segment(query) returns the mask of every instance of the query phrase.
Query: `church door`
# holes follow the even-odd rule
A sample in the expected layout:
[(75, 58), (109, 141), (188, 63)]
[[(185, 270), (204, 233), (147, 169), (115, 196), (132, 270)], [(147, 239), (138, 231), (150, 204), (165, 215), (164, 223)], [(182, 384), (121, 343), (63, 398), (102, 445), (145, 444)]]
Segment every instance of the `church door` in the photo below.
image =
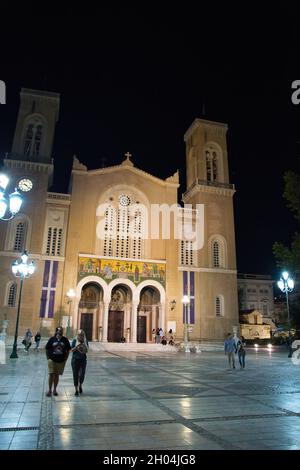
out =
[(88, 341), (92, 341), (93, 321), (93, 314), (85, 313), (81, 313), (80, 329), (83, 329), (86, 335), (86, 337)]
[(108, 322), (108, 336), (107, 338), (108, 342), (121, 342), (121, 339), (124, 335), (124, 312), (122, 311), (109, 311)]
[(147, 317), (145, 316), (138, 316), (137, 319), (137, 342), (140, 343), (146, 343), (146, 321)]

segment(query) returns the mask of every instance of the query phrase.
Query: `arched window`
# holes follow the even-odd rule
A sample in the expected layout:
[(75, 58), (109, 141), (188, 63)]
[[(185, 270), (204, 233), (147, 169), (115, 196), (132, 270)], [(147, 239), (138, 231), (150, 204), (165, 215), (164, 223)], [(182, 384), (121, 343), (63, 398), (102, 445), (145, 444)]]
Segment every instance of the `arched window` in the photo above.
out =
[(113, 244), (115, 219), (115, 215), (114, 208), (110, 206), (106, 209), (105, 213), (104, 234), (103, 255), (106, 256), (112, 256), (113, 254)]
[(48, 227), (47, 239), (46, 252), (47, 255), (57, 256), (61, 256), (62, 254), (62, 240), (63, 230), (62, 228), (52, 227)]
[(227, 254), (226, 243), (225, 238), (220, 235), (216, 235), (212, 237), (211, 236), (209, 245), (210, 253), (210, 267), (215, 268), (226, 268), (227, 266)]
[(213, 266), (214, 267), (220, 267), (220, 246), (219, 241), (214, 240), (212, 246), (212, 252), (213, 260), (212, 258)]
[(16, 299), (17, 288), (17, 284), (13, 282), (8, 285), (6, 300), (6, 305), (10, 307), (15, 307)]
[(30, 248), (31, 234), (31, 228), (32, 226), (30, 218), (27, 215), (18, 213), (8, 224), (5, 243), (5, 250), (10, 251), (15, 251), (20, 252), (26, 249)]
[(134, 214), (133, 232), (132, 247), (132, 257), (135, 259), (141, 259), (142, 255), (142, 225), (143, 221), (142, 214), (141, 210), (137, 209)]
[(109, 200), (114, 202), (110, 202), (104, 213), (104, 234), (101, 233), (101, 228), (98, 235), (102, 242), (103, 251), (102, 252), (104, 256), (110, 256), (120, 258), (126, 258), (141, 259), (143, 254), (143, 238), (145, 219), (143, 211), (143, 206), (139, 208), (140, 204), (134, 201), (134, 198), (124, 193), (118, 193), (114, 196), (110, 196)]
[(195, 262), (195, 253), (193, 249), (193, 242), (191, 241), (181, 240), (180, 243), (181, 243), (180, 256), (180, 264), (183, 266), (193, 266)]
[(207, 181), (211, 183), (219, 180), (219, 168), (218, 170), (219, 162), (219, 156), (217, 151), (213, 146), (209, 146), (209, 148), (207, 148), (205, 152), (206, 162), (206, 177)]
[(37, 125), (36, 128), (34, 143), (33, 148), (33, 156), (38, 156), (40, 152), (40, 148), (42, 135), (42, 125)]
[(19, 252), (24, 250), (25, 248), (25, 244), (27, 228), (27, 224), (26, 221), (22, 221), (18, 222), (15, 228), (15, 233), (13, 247), (13, 251), (17, 251)]
[(215, 299), (215, 315), (218, 317), (224, 316), (224, 306), (223, 297), (221, 295), (217, 295)]
[(35, 156), (35, 157), (39, 156), (43, 130), (43, 126), (39, 123), (38, 122), (36, 123), (30, 123), (28, 124), (25, 132), (24, 143), (24, 155), (29, 156)]
[(24, 155), (30, 156), (31, 148), (33, 137), (33, 124), (28, 124), (27, 129), (25, 134), (24, 151)]

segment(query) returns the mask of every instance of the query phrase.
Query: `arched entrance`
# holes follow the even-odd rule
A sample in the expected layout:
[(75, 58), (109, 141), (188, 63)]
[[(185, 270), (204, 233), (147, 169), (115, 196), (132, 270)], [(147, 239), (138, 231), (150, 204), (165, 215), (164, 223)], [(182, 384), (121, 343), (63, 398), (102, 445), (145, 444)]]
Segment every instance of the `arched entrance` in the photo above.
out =
[(81, 293), (81, 297), (79, 303), (79, 308), (78, 312), (79, 316), (78, 320), (79, 328), (84, 330), (86, 334), (88, 340), (91, 341), (99, 338), (100, 333), (99, 329), (101, 313), (102, 309), (103, 299), (103, 291), (102, 287), (98, 284), (93, 282), (87, 282), (82, 288)]
[(119, 284), (112, 288), (111, 295), (111, 299), (109, 304), (108, 319), (107, 342), (114, 342), (129, 341), (129, 333), (130, 315), (132, 298), (132, 294), (130, 289), (127, 285)]
[(140, 295), (140, 301), (138, 306), (137, 325), (137, 342), (144, 343), (152, 341), (152, 330), (160, 327), (159, 322), (159, 317), (160, 295), (159, 290), (152, 286), (146, 286), (141, 289)]

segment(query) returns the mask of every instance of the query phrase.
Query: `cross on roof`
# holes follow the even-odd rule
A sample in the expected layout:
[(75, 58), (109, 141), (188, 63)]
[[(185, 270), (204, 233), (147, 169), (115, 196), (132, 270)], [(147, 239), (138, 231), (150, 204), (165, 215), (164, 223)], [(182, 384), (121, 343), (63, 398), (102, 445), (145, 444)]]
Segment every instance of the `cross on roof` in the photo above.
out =
[(131, 155), (128, 151), (127, 153), (126, 151), (125, 156), (127, 159), (128, 160), (130, 160), (130, 157), (132, 157), (132, 153)]

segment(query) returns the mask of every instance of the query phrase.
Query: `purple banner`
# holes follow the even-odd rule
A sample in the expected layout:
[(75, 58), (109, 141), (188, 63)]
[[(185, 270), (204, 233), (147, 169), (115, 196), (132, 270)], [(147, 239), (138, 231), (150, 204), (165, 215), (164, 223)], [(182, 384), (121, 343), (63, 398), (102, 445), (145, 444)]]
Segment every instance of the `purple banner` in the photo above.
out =
[(195, 322), (195, 312), (194, 310), (195, 302), (194, 298), (191, 298), (190, 301), (190, 319), (189, 323), (192, 324), (196, 323)]
[(47, 291), (46, 289), (42, 289), (41, 301), (40, 306), (40, 315), (39, 313), (40, 318), (44, 318), (45, 316), (46, 309), (47, 295)]
[(183, 295), (188, 295), (188, 272), (184, 271), (183, 272)]
[(194, 297), (195, 294), (193, 293), (195, 292), (194, 285), (195, 280), (194, 282), (195, 275), (194, 277), (194, 272), (191, 271), (189, 274), (190, 274), (190, 296), (193, 297)]
[(49, 301), (48, 318), (53, 318), (54, 314), (54, 305), (55, 295), (55, 291), (53, 290), (54, 291), (50, 291)]
[(43, 280), (43, 287), (49, 288), (48, 287), (49, 278), (50, 266), (50, 261), (45, 261), (44, 271)]
[[(183, 272), (183, 295), (188, 295), (188, 272), (184, 271)], [(183, 323), (185, 323), (187, 319), (185, 317), (185, 308), (187, 308), (183, 303), (182, 307), (183, 307), (182, 313), (183, 317)]]
[(51, 281), (51, 287), (54, 288), (56, 287), (57, 276), (58, 268), (58, 261), (54, 261), (53, 264), (52, 274)]

